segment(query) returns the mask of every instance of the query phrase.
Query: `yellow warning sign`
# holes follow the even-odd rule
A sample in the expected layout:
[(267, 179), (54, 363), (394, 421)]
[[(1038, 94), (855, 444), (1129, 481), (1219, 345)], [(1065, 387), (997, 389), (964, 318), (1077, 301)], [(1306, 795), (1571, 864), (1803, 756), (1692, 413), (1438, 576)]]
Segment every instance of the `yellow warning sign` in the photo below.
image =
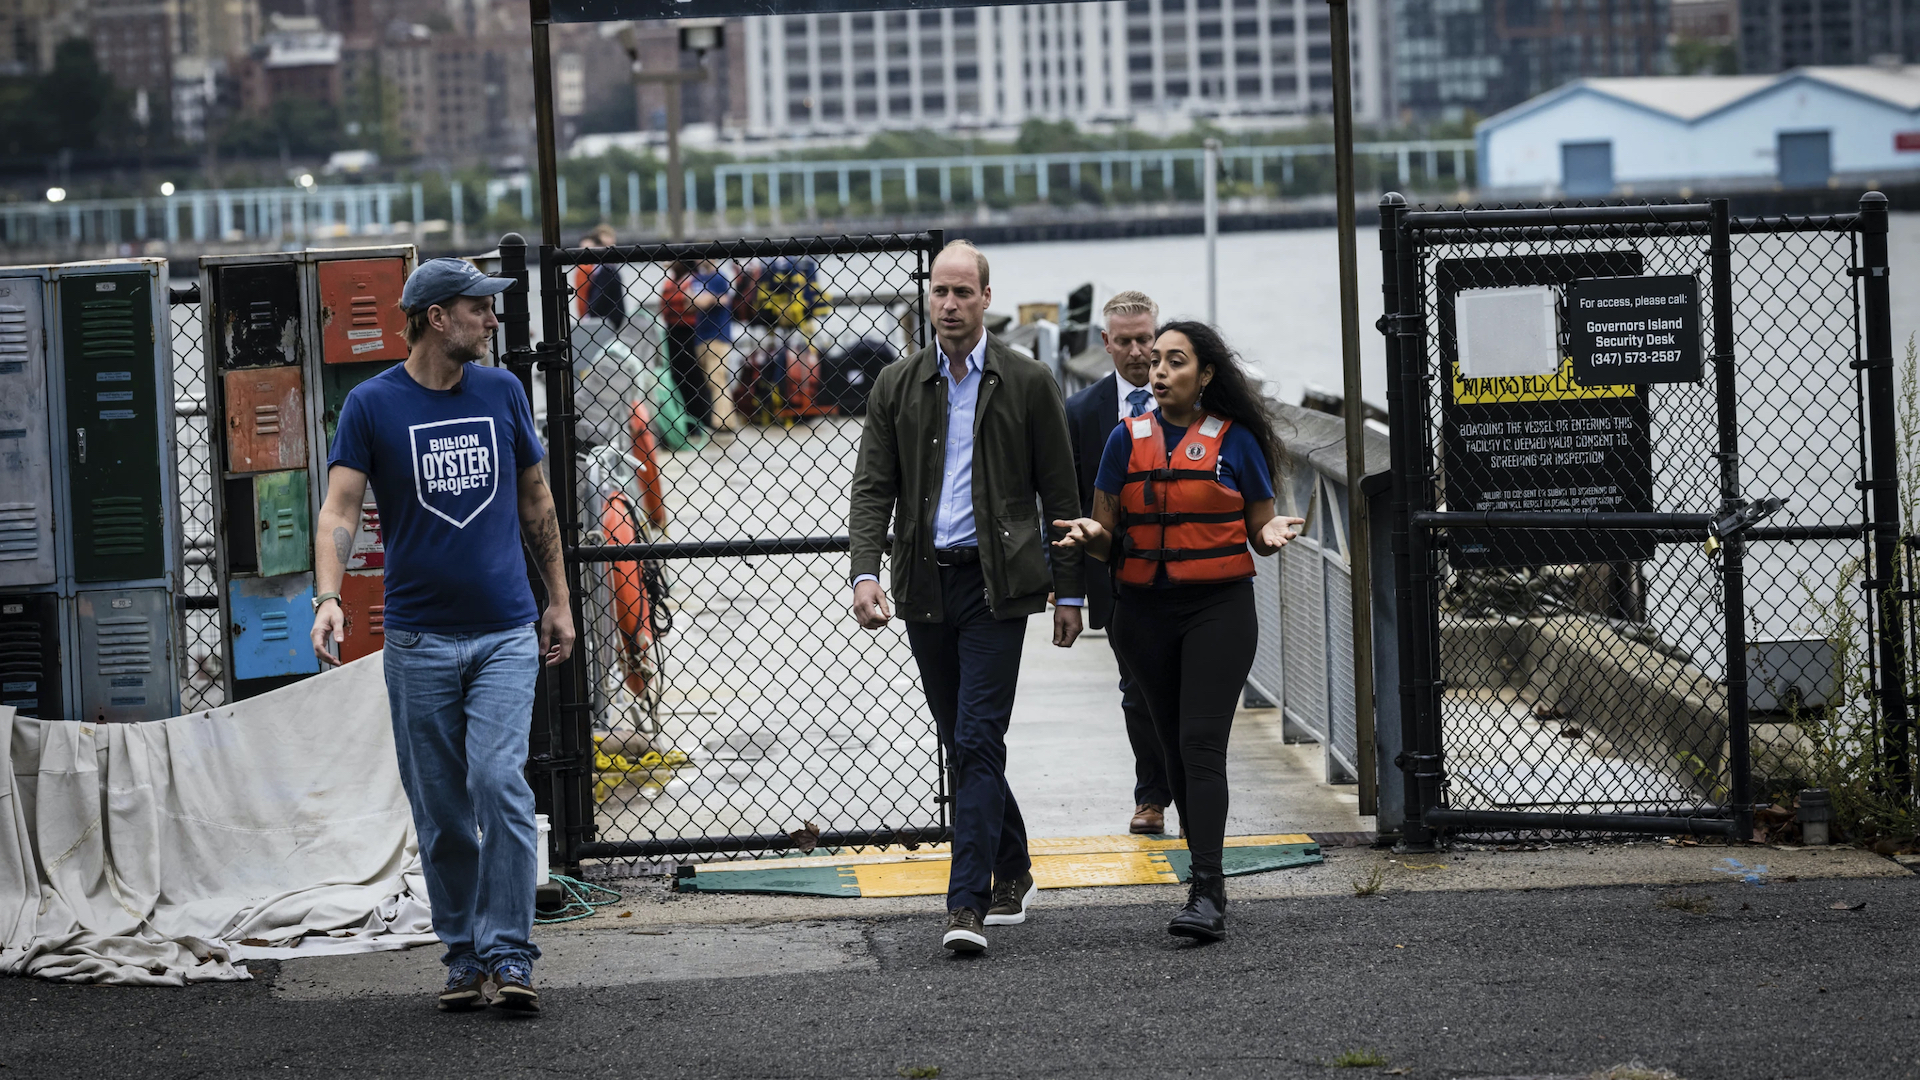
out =
[(1573, 379), (1571, 357), (1563, 356), (1558, 373), (1550, 376), (1508, 376), (1480, 379), (1464, 379), (1460, 377), (1458, 361), (1452, 364), (1452, 402), (1457, 405), (1474, 405), (1592, 400), (1636, 397), (1637, 387), (1633, 385), (1580, 386)]

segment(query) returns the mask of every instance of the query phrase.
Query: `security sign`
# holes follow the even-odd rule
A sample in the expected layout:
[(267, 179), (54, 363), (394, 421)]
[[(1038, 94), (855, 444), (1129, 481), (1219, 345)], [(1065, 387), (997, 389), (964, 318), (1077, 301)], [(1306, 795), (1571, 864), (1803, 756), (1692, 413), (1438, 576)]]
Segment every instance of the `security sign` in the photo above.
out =
[(1564, 317), (1575, 382), (1585, 387), (1622, 386), (1662, 382), (1698, 382), (1702, 377), (1702, 342), (1698, 280), (1691, 275), (1591, 278), (1568, 282), (1564, 296)]
[(498, 490), (499, 459), (494, 421), (490, 416), (477, 416), (411, 426), (409, 430), (417, 498), (424, 508), (459, 528), (463, 528), (491, 503)]

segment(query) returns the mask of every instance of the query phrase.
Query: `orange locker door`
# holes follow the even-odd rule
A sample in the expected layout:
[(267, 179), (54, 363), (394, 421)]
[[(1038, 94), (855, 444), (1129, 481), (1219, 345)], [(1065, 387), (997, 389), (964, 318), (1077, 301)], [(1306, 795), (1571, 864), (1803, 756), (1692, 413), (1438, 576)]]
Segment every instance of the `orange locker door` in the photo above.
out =
[(384, 643), (384, 577), (382, 572), (352, 571), (345, 574), (341, 587), (341, 604), (344, 616), (344, 639), (340, 645), (340, 659), (344, 664), (381, 650)]
[(317, 264), (321, 309), (323, 363), (332, 364), (405, 359), (410, 353), (401, 333), (406, 318), (398, 306), (405, 280), (405, 260), (397, 256), (372, 259), (323, 261)]
[(229, 371), (224, 376), (228, 471), (238, 473), (273, 471), (300, 468), (307, 464), (306, 422), (301, 370), (295, 366)]

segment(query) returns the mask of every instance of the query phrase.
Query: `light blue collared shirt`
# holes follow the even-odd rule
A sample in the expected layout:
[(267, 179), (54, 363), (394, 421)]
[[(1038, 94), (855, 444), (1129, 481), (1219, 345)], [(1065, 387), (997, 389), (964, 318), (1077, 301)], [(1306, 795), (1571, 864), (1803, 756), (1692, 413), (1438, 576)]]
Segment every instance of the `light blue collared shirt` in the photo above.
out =
[(978, 542), (972, 493), (973, 454), (975, 423), (980, 386), (982, 382), (987, 338), (983, 329), (980, 339), (965, 357), (966, 373), (958, 382), (952, 380), (944, 352), (939, 353), (941, 381), (946, 387), (948, 404), (941, 492), (934, 519), (934, 546), (941, 549), (977, 546)]
[[(957, 382), (951, 378), (950, 363), (944, 351), (936, 350), (935, 361), (939, 366), (941, 380), (946, 387), (948, 402), (940, 499), (934, 515), (934, 547), (942, 549), (978, 546), (978, 540), (972, 491), (973, 453), (979, 391), (982, 384), (988, 334), (983, 330), (979, 340), (966, 356), (966, 374)], [(1084, 597), (1055, 598), (1060, 606), (1084, 606)], [(876, 580), (872, 575), (860, 575), (855, 581)]]

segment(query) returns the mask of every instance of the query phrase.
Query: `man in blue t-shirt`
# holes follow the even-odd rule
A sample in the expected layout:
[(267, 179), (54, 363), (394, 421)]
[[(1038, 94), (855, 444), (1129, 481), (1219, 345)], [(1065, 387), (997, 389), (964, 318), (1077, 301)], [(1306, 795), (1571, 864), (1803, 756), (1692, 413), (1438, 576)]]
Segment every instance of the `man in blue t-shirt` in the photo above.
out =
[[(530, 966), (540, 953), (530, 940), (537, 855), (533, 795), (524, 775), (535, 683), (541, 661), (557, 665), (571, 653), (575, 635), (554, 506), (540, 466), (543, 456), (524, 388), (510, 372), (470, 363), (486, 356), (496, 322), (493, 297), (513, 282), (485, 276), (462, 260), (442, 258), (420, 265), (403, 289), (409, 359), (354, 388), (344, 402), (329, 459), (328, 490), (316, 531), (314, 650), (330, 664), (344, 635), (339, 590), (369, 481), (381, 512), (386, 552), (383, 662), (400, 771), (414, 820), (434, 923), (449, 971), (439, 1008), (458, 1012), (485, 1005), (482, 987), (491, 978), (497, 1007), (537, 1011)], [(520, 545), (523, 537), (541, 571), (548, 606), (537, 608)]]

